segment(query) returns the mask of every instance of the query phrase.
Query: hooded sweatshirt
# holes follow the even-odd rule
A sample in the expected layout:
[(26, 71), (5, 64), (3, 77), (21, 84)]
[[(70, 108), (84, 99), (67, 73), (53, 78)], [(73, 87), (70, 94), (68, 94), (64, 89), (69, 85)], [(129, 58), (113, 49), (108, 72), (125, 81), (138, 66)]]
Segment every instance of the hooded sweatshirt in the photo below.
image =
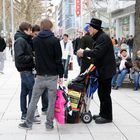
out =
[(33, 57), (32, 48), (31, 41), (32, 43), (31, 36), (28, 35), (21, 31), (17, 31), (14, 37), (15, 39), (14, 47), (15, 57), (15, 63), (17, 70), (21, 72), (22, 71), (32, 71), (32, 70), (34, 67)]
[(62, 54), (61, 47), (59, 41), (54, 35), (51, 31), (46, 30), (42, 30), (38, 35), (38, 36), (33, 39), (33, 45), (35, 52), (35, 57), (36, 67), (37, 75), (59, 75), (60, 78), (62, 78), (64, 73), (62, 61)]

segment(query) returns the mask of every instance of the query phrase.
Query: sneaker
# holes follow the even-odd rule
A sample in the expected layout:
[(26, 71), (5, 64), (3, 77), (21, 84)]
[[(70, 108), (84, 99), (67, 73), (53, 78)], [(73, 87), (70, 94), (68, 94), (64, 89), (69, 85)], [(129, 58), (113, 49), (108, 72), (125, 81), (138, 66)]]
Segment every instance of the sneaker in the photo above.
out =
[(38, 110), (37, 108), (35, 112), (35, 117), (40, 117)]
[(17, 126), (20, 128), (28, 130), (31, 130), (32, 128), (33, 127), (29, 126), (24, 122), (25, 123), (21, 123)]
[(139, 89), (136, 87), (134, 87), (133, 90), (136, 91)]
[(26, 119), (26, 114), (22, 114), (21, 119), (23, 121), (27, 120)]
[(35, 117), (34, 118), (33, 122), (36, 124), (41, 124), (41, 120), (40, 120)]
[(54, 129), (54, 126), (46, 125), (46, 130), (50, 131)]

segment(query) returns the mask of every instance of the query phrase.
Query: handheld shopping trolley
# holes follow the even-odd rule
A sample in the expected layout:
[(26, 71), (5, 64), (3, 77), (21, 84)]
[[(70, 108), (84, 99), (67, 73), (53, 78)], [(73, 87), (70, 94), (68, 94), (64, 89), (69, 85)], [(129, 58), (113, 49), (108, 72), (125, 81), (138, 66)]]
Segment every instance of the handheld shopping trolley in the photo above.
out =
[(92, 117), (91, 113), (89, 109), (90, 105), (90, 102), (93, 97), (93, 95), (98, 87), (98, 82), (96, 68), (94, 65), (90, 65), (90, 66), (85, 72), (80, 75), (75, 79), (68, 85), (68, 94), (70, 97), (72, 108), (73, 111), (77, 110), (81, 119), (84, 123), (90, 123), (92, 121)]

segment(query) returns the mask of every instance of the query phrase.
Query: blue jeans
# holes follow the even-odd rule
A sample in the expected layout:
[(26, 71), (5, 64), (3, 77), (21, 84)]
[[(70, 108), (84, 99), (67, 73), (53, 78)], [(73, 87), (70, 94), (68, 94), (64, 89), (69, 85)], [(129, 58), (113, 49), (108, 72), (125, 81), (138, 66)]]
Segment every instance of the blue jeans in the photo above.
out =
[(116, 86), (117, 76), (118, 78), (118, 73), (117, 73), (113, 76), (111, 84), (114, 88)]
[[(34, 83), (34, 76), (31, 71), (22, 71), (24, 72), (20, 72), (21, 82), (21, 89), (20, 100), (20, 104), (22, 115), (26, 115), (27, 111), (27, 103), (28, 105), (31, 99), (32, 91)], [(29, 96), (28, 99), (28, 104), (27, 101), (27, 96)]]
[(125, 77), (128, 72), (128, 70), (126, 69), (124, 69), (120, 71), (117, 77), (116, 86), (121, 87), (123, 81)]
[(134, 83), (134, 87), (138, 88), (140, 81), (140, 76), (139, 72), (135, 71), (134, 72), (133, 77)]

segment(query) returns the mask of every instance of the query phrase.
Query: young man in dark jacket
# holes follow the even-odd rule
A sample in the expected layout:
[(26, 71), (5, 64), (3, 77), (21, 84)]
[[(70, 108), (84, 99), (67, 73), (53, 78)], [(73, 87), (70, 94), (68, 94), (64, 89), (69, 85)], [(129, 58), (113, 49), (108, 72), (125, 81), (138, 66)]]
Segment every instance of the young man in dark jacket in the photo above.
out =
[(0, 73), (3, 74), (5, 73), (3, 73), (4, 65), (4, 55), (3, 51), (4, 51), (6, 47), (6, 43), (4, 39), (4, 37), (3, 39), (0, 35)]
[[(89, 25), (86, 25), (85, 29), (84, 27), (85, 33), (85, 34), (80, 40), (78, 48), (84, 49), (85, 50), (89, 50), (93, 49), (93, 45), (94, 41), (92, 38), (92, 37), (89, 32)], [(90, 65), (92, 60), (86, 57), (83, 57), (81, 60), (81, 62), (80, 73), (86, 72), (84, 71), (89, 68)]]
[[(19, 27), (19, 30), (16, 32), (15, 37), (14, 51), (15, 53), (15, 64), (17, 69), (20, 73), (21, 81), (21, 88), (20, 101), (20, 105), (22, 114), (21, 119), (24, 120), (25, 120), (27, 112), (27, 102), (28, 104), (30, 102), (32, 93), (32, 89), (34, 84), (34, 76), (32, 72), (32, 71), (34, 67), (33, 56), (31, 42), (32, 42), (31, 38), (32, 28), (31, 24), (30, 24), (26, 22), (22, 22)], [(28, 103), (27, 101), (27, 94), (29, 97)]]
[(112, 78), (115, 73), (116, 69), (115, 64), (115, 58), (114, 54), (113, 47), (110, 37), (105, 33), (102, 31), (101, 27), (102, 21), (98, 19), (93, 18), (89, 24), (90, 25), (89, 30), (90, 34), (93, 36), (94, 44), (93, 49), (91, 50), (84, 50), (82, 49), (78, 50), (77, 55), (80, 57), (91, 57), (93, 60), (93, 62), (97, 68), (98, 74), (99, 75), (98, 82), (99, 83), (98, 88), (98, 94), (100, 102), (100, 111), (99, 115), (95, 115), (94, 114), (93, 119), (95, 119), (95, 123), (101, 124), (104, 123), (112, 122), (112, 103), (110, 93), (111, 95), (111, 82)]
[(32, 127), (33, 122), (33, 118), (36, 108), (36, 106), (40, 97), (43, 93), (45, 89), (48, 89), (48, 103), (49, 101), (46, 119), (46, 129), (52, 130), (54, 126), (53, 125), (54, 114), (54, 110), (56, 98), (57, 85), (58, 77), (59, 75), (59, 82), (62, 83), (62, 80), (64, 71), (62, 61), (62, 54), (61, 47), (59, 41), (54, 35), (51, 30), (53, 26), (52, 22), (49, 20), (45, 19), (41, 21), (41, 30), (37, 37), (35, 37), (33, 41), (33, 45), (35, 49), (35, 58), (37, 75), (35, 80), (35, 84), (33, 90), (31, 102), (28, 109), (26, 121), (24, 123), (20, 124), (19, 125), (20, 128), (29, 129), (33, 128)]
[[(47, 94), (47, 90), (45, 90), (41, 97), (42, 106), (41, 111), (42, 109), (42, 115), (46, 115), (46, 113), (48, 106), (48, 101)], [(32, 26), (32, 40), (34, 38), (39, 34), (40, 30), (40, 26), (36, 24)], [(39, 113), (38, 112), (38, 108), (37, 108), (35, 113), (35, 117), (40, 117)], [(34, 49), (33, 48), (33, 50), (34, 50)]]

